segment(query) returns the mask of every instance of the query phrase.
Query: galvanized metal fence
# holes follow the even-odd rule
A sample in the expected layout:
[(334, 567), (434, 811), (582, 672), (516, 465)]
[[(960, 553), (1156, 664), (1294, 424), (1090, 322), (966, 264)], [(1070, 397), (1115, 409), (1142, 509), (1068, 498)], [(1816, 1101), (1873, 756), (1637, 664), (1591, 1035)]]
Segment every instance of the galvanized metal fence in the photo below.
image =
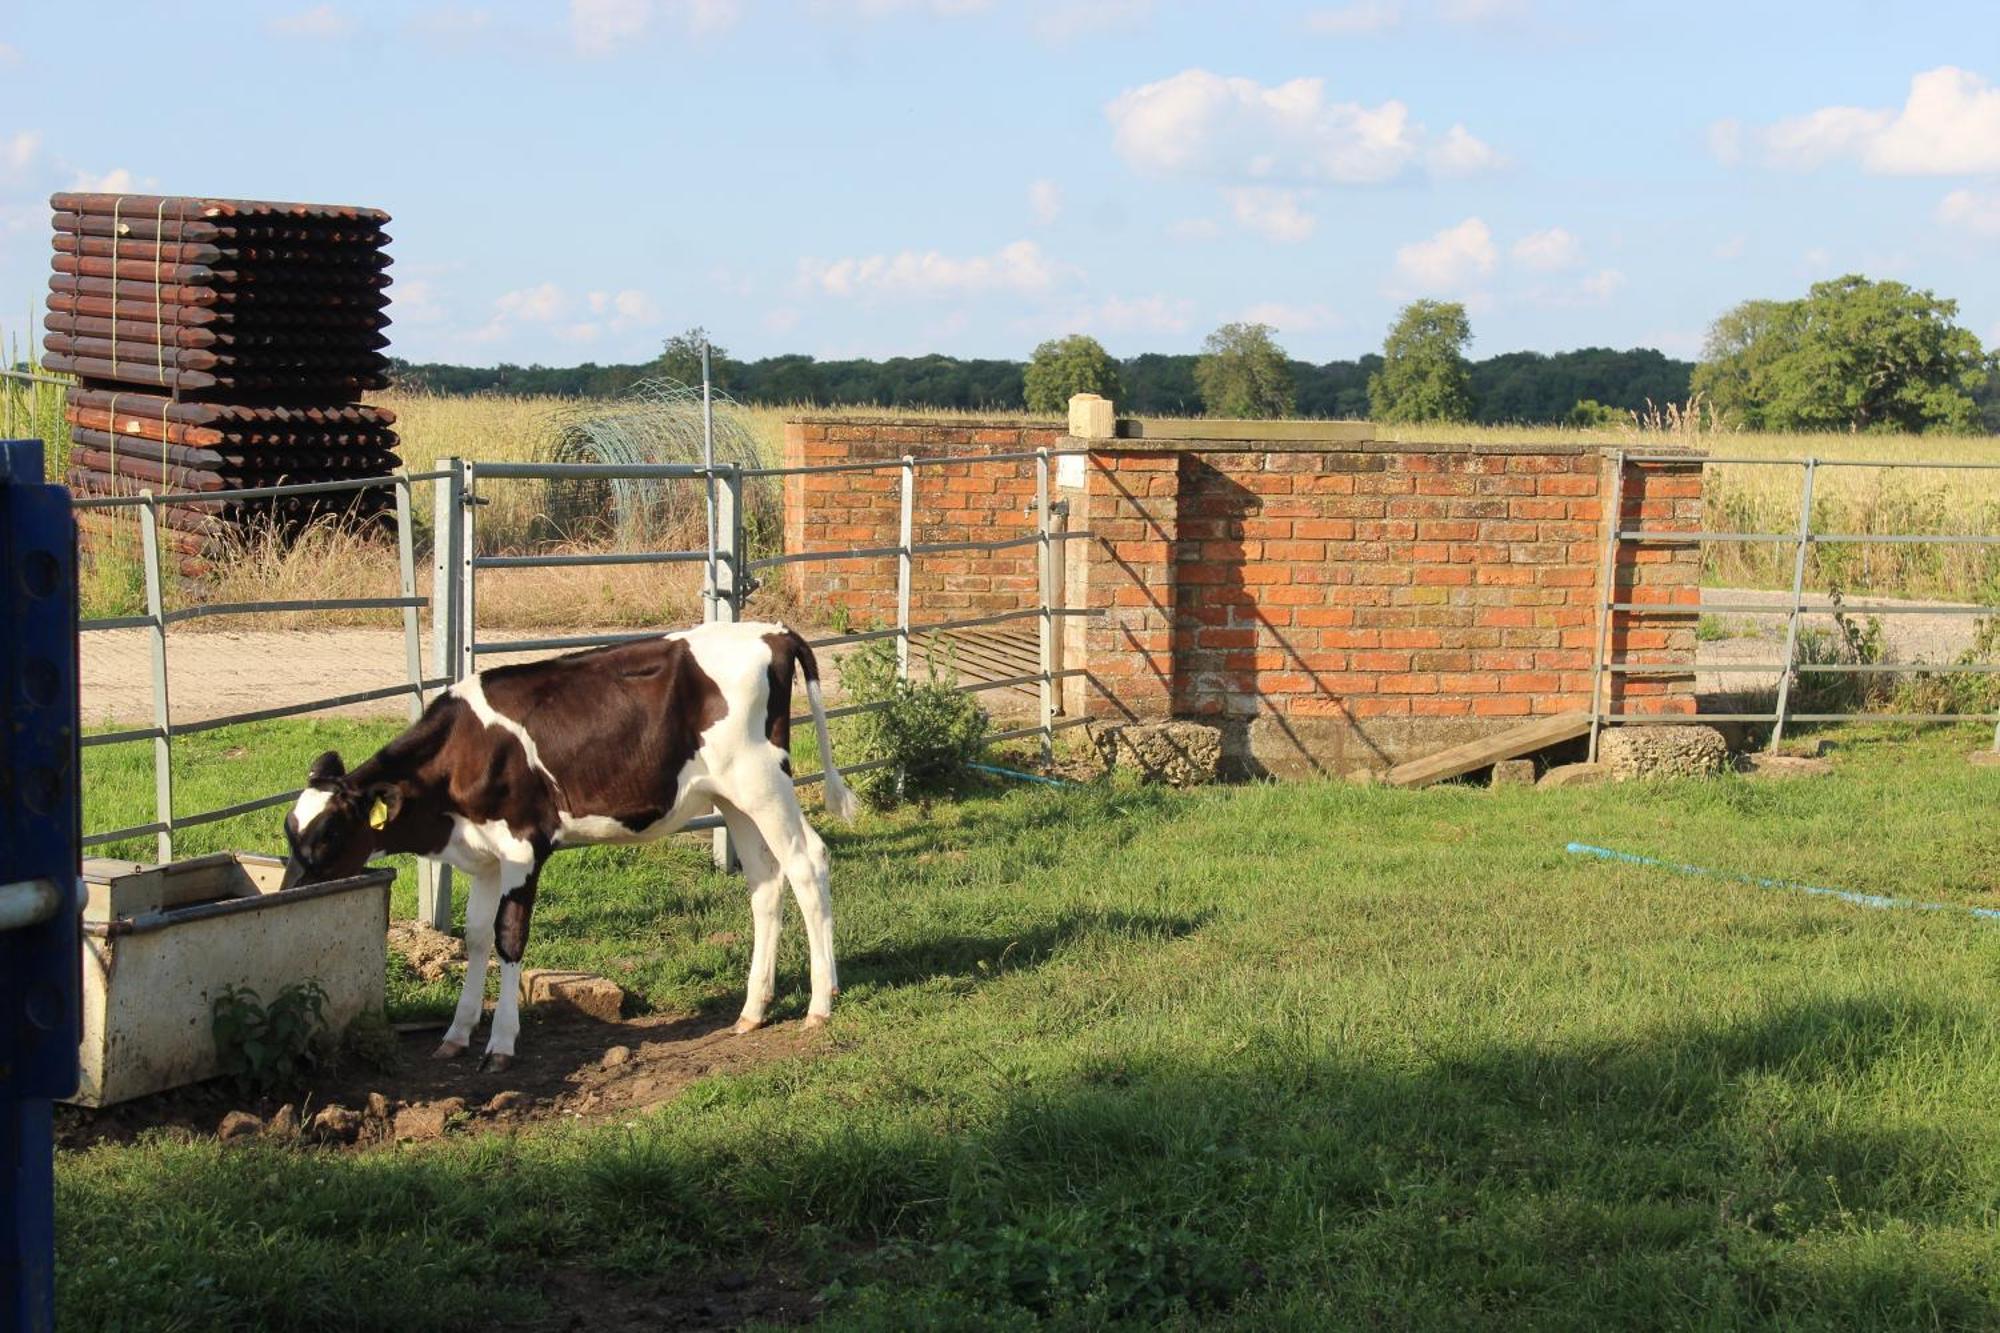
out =
[[(1703, 465), (1763, 466), (1801, 469), (1797, 527), (1791, 532), (1742, 532), (1625, 527), (1623, 509), (1627, 469), (1637, 466), (1690, 462), (1688, 454), (1619, 451), (1614, 456), (1611, 501), (1604, 545), (1593, 667), (1590, 757), (1595, 760), (1602, 726), (1611, 722), (1678, 723), (1772, 723), (1770, 747), (1777, 747), (1788, 724), (1860, 720), (1928, 722), (1983, 721), (1996, 725), (1994, 748), (2000, 751), (2000, 712), (1791, 711), (1794, 679), (1809, 674), (1989, 674), (2000, 670), (2000, 663), (1801, 662), (1801, 621), (1805, 616), (1840, 614), (1867, 616), (1916, 614), (1983, 617), (2000, 615), (2000, 607), (1948, 603), (1808, 602), (1804, 582), (1813, 547), (1851, 544), (2000, 546), (2000, 534), (1861, 533), (1818, 530), (1813, 513), (1815, 479), (1822, 468), (1860, 468), (1995, 471), (2000, 463), (1711, 456), (1701, 457)], [(1784, 658), (1778, 662), (1710, 664), (1701, 672), (1778, 675), (1772, 710), (1659, 715), (1614, 710), (1607, 686), (1615, 677), (1690, 675), (1691, 666), (1620, 662), (1612, 623), (1621, 612), (1626, 616), (1715, 614), (1783, 614), (1786, 618)], [(1717, 543), (1767, 543), (1791, 547), (1791, 577), (1788, 601), (1782, 605), (1719, 601), (1684, 607), (1621, 599), (1616, 579), (1619, 555), (1626, 543), (1673, 545)]]
[[(893, 557), (898, 565), (896, 625), (810, 640), (820, 650), (895, 637), (899, 676), (908, 679), (913, 639), (1020, 619), (1037, 623), (1039, 670), (953, 686), (967, 694), (1033, 684), (1039, 687), (1039, 720), (991, 734), (989, 743), (1039, 736), (1046, 756), (1056, 734), (1083, 721), (1062, 717), (1058, 683), (1083, 671), (1062, 666), (1061, 624), (1084, 611), (1063, 607), (1063, 544), (1090, 534), (1065, 531), (1063, 506), (1051, 499), (1051, 460), (1066, 451), (1044, 451), (756, 470), (721, 464), (614, 465), (443, 460), (435, 470), (376, 478), (216, 492), (74, 497), (79, 513), (131, 510), (138, 516), (146, 612), (81, 621), (82, 635), (144, 628), (149, 644), (152, 722), (86, 736), (86, 748), (151, 740), (155, 817), (146, 823), (89, 832), (83, 845), (99, 846), (152, 834), (160, 861), (174, 858), (174, 832), (286, 804), (298, 795), (297, 787), (193, 812), (177, 810), (173, 777), (174, 741), (187, 735), (403, 696), (414, 720), (433, 692), (472, 674), (492, 655), (555, 652), (655, 637), (660, 630), (505, 639), (483, 631), (479, 613), (481, 575), (530, 568), (695, 564), (703, 566), (704, 620), (737, 621), (761, 571), (798, 563)], [(381, 487), (392, 489), (400, 595), (197, 604), (168, 610), (161, 507), (278, 499)], [(202, 617), (355, 610), (400, 610), (406, 654), (405, 680), (392, 685), (195, 720), (176, 720), (169, 685), (169, 626)], [(688, 549), (480, 552), (478, 522), (484, 491), (509, 482), (572, 482), (590, 480), (636, 480), (701, 485), (712, 494), (711, 541)], [(900, 477), (900, 531), (896, 546), (828, 549), (753, 557), (745, 536), (743, 490), (746, 479), (870, 469), (895, 471)], [(913, 540), (918, 471), (947, 464), (1031, 462), (1037, 475), (1032, 532), (1022, 537), (927, 543)], [(918, 621), (913, 612), (912, 570), (928, 554), (1004, 551), (1033, 544), (1040, 573), (1035, 606), (995, 615)], [(442, 927), (451, 921), (451, 882), (448, 867), (424, 862), (418, 877), (419, 917)], [(430, 589), (420, 593), (416, 573), (415, 486), (434, 486)], [(719, 817), (689, 827), (714, 830), (716, 859), (726, 865), (732, 855)], [(830, 719), (888, 708), (887, 700), (832, 707)], [(431, 617), (433, 675), (424, 675), (422, 620)], [(845, 768), (852, 774), (886, 767), (894, 761), (880, 758)], [(817, 771), (794, 778), (801, 787), (824, 780)]]

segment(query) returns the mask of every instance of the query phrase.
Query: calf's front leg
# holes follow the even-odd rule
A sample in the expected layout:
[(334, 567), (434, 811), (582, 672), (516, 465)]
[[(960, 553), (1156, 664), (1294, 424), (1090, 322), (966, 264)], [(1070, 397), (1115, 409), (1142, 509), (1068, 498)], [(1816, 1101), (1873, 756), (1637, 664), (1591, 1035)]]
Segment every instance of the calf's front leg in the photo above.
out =
[(494, 865), (473, 873), (466, 908), (465, 928), (466, 966), (460, 995), (453, 1019), (442, 1041), (433, 1054), (434, 1059), (456, 1058), (464, 1053), (483, 1010), (486, 971), (494, 941), (496, 917), (501, 900), (501, 867)]
[(522, 964), (538, 883), (540, 864), (520, 868), (510, 864), (503, 869), (504, 880), (518, 880), (501, 895), (495, 925), (501, 968), (500, 991), (481, 1068), (504, 1073), (511, 1065), (520, 1028), (520, 983)]

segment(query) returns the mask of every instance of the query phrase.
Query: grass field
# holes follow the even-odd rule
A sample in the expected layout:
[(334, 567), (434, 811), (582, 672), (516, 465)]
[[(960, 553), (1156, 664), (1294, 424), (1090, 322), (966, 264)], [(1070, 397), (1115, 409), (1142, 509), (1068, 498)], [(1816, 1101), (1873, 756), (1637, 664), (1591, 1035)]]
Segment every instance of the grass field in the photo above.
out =
[[(1990, 1328), (2000, 1322), (2000, 924), (1950, 912), (1881, 911), (1564, 855), (1572, 839), (1733, 870), (1973, 905), (2000, 900), (1999, 771), (1965, 764), (1979, 732), (1846, 732), (1832, 778), (1775, 785), (1730, 779), (1594, 789), (1401, 792), (1334, 784), (1205, 791), (1013, 788), (829, 832), (844, 995), (814, 1055), (709, 1081), (633, 1121), (350, 1154), (161, 1140), (66, 1155), (59, 1164), (60, 1281), (69, 1328), (482, 1329), (536, 1320), (547, 1282), (615, 1297), (775, 1266), (823, 1289), (830, 1328), (1220, 1327), (1685, 1328)], [(545, 877), (531, 960), (552, 965), (638, 960), (628, 982), (653, 1006), (728, 1012), (740, 999), (745, 947), (704, 942), (744, 926), (743, 892), (680, 847), (566, 852)], [(251, 790), (336, 743), (354, 759), (383, 728), (320, 722), (259, 729), (191, 769), (189, 800)], [(92, 818), (143, 807), (149, 787), (138, 770), (91, 779)], [(275, 813), (188, 836), (188, 848), (275, 844)], [(781, 963), (779, 1019), (796, 1020), (804, 961), (795, 923)]]

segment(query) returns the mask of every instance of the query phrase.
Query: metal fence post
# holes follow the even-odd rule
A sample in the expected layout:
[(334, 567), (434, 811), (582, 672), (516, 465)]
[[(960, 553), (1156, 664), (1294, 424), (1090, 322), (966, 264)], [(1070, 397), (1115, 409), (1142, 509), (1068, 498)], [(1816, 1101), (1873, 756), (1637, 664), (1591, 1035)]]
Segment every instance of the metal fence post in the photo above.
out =
[(476, 673), (477, 666), (476, 646), (478, 642), (475, 557), (477, 548), (476, 516), (479, 499), (477, 493), (476, 466), (470, 459), (460, 462), (459, 529), (455, 554), (458, 589), (458, 655), (450, 673), (454, 681), (463, 680)]
[(1599, 614), (1594, 656), (1591, 690), (1591, 718), (1587, 760), (1596, 763), (1602, 725), (1609, 710), (1604, 695), (1610, 632), (1616, 595), (1616, 555), (1621, 542), (1624, 475), (1626, 468), (1625, 450), (1619, 448), (1612, 455), (1613, 473), (1606, 516), (1606, 532), (1599, 587)]
[(1052, 613), (1056, 598), (1051, 532), (1050, 461), (1047, 448), (1038, 448), (1035, 461), (1038, 586), (1039, 713), (1042, 759), (1045, 766), (1053, 762), (1055, 619)]
[(456, 679), (461, 658), (462, 608), (460, 600), (459, 565), (464, 516), (464, 478), (462, 462), (456, 458), (441, 460), (438, 467), (448, 475), (436, 483), (433, 499), (433, 562), (431, 600), (433, 624), (433, 671), (439, 678)]
[(1782, 738), (1788, 709), (1791, 680), (1795, 666), (1805, 567), (1812, 536), (1812, 505), (1817, 459), (1809, 456), (1804, 461), (1799, 529), (1796, 547), (1784, 661), (1779, 684), (1774, 727), (1768, 749), (1775, 750)]
[[(708, 467), (708, 483), (716, 500), (715, 518), (710, 533), (709, 567), (714, 573), (713, 595), (709, 599), (709, 619), (714, 622), (733, 623), (739, 620), (746, 583), (743, 570), (744, 550), (743, 480), (740, 467)], [(726, 825), (712, 829), (712, 857), (717, 868), (727, 872), (736, 866), (736, 855)]]
[(139, 512), (150, 647), (154, 722), (155, 821), (162, 826), (156, 835), (157, 859), (162, 865), (172, 862), (173, 795), (171, 721), (158, 512), (152, 491), (145, 490)]
[(910, 678), (911, 629), (911, 605), (913, 566), (913, 514), (915, 483), (915, 458), (906, 454), (902, 459), (899, 473), (900, 483), (900, 506), (897, 569), (897, 676), (906, 682)]
[[(413, 521), (413, 485), (406, 475), (397, 477), (393, 484), (397, 530), (400, 595), (407, 600), (416, 598), (416, 584)], [(450, 915), (450, 884), (440, 885), (440, 878), (450, 872), (441, 862), (419, 857), (416, 866), (417, 918), (443, 930), (438, 923), (440, 916), (448, 923)], [(419, 609), (411, 603), (403, 608), (407, 671), (410, 683), (409, 716), (413, 722), (421, 717), (425, 708), (422, 638)], [(434, 586), (433, 615), (439, 614)]]

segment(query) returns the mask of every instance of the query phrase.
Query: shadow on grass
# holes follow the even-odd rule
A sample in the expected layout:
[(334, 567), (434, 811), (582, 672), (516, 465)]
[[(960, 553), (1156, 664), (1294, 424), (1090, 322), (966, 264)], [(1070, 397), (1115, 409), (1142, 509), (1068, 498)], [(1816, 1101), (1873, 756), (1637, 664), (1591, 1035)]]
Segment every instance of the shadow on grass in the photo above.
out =
[(2000, 1317), (2000, 1243), (1989, 1226), (1997, 1157), (1978, 1120), (1924, 1120), (1898, 1108), (1949, 1104), (1979, 1089), (1945, 1074), (1991, 1043), (1991, 1022), (1979, 1011), (1884, 998), (1804, 1000), (1721, 1026), (1689, 1022), (1619, 1042), (1445, 1046), (1418, 1057), (1358, 1059), (1303, 1017), (1278, 1017), (1211, 1048), (1081, 1053), (1031, 1080), (925, 1087), (922, 1054), (897, 1051), (898, 1076), (852, 1050), (841, 1062), (723, 1082), (627, 1132), (486, 1143), (387, 1159), (181, 1149), (70, 1170), (62, 1207), (65, 1297), (72, 1327), (200, 1325), (224, 1312), (235, 1326), (472, 1328), (523, 1315), (545, 1290), (587, 1327), (589, 1302), (544, 1286), (543, 1275), (582, 1266), (603, 1273), (606, 1305), (668, 1315), (707, 1274), (782, 1261), (824, 1285), (833, 1327), (1101, 1326), (1224, 1319), (1244, 1327), (1992, 1327)]

